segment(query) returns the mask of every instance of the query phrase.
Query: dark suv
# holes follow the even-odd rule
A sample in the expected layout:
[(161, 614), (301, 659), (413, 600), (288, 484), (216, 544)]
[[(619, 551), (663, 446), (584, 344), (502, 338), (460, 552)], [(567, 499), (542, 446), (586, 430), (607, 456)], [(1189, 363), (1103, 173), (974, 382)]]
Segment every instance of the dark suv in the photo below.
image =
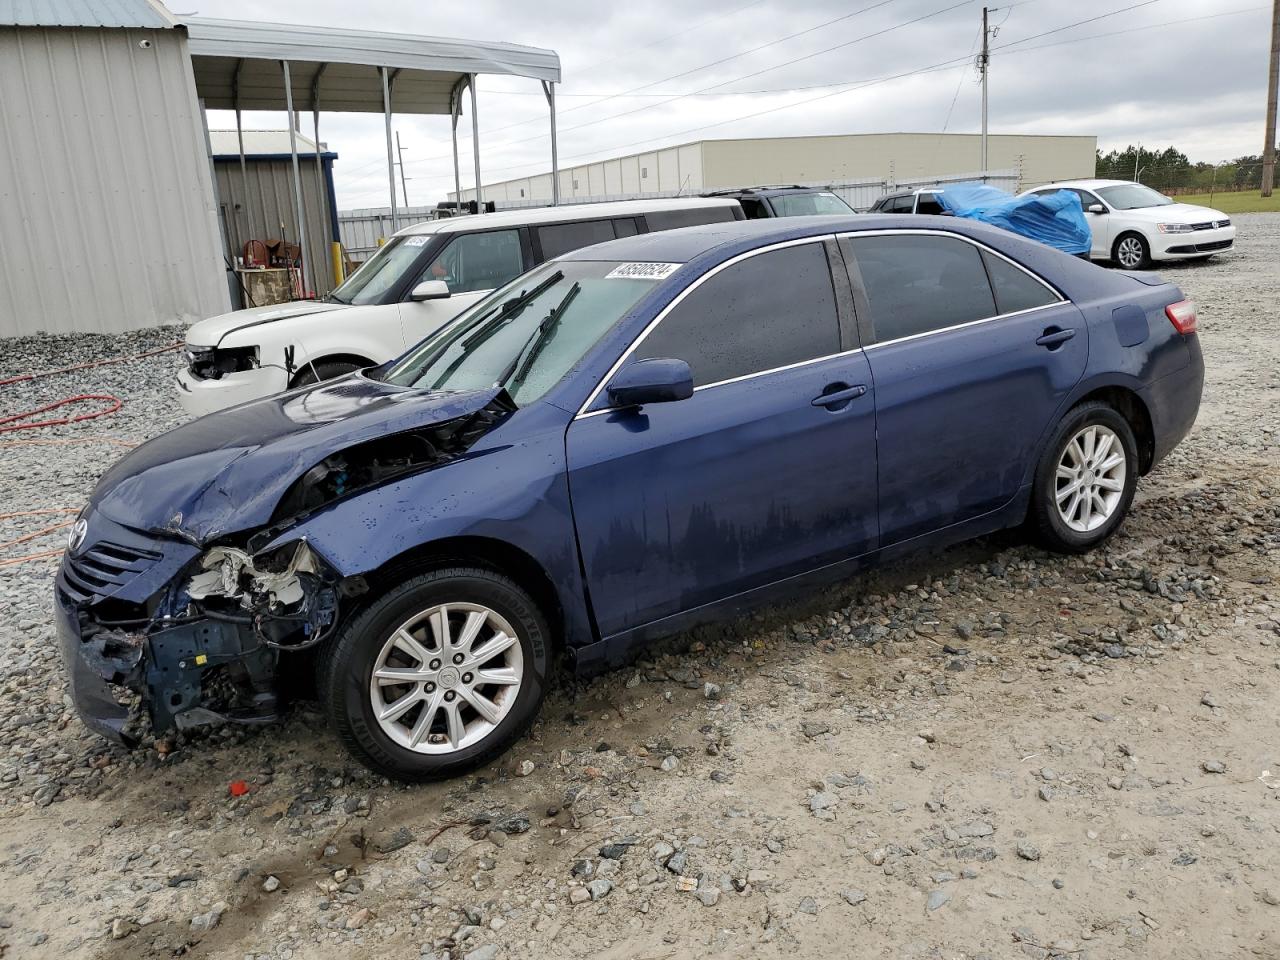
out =
[(704, 193), (703, 197), (730, 198), (738, 200), (742, 206), (747, 219), (799, 216), (826, 215), (846, 215), (855, 211), (842, 199), (829, 189), (791, 185), (787, 186), (761, 186), (723, 190)]
[(937, 196), (940, 190), (926, 189), (916, 189), (889, 194), (879, 199), (867, 212), (872, 213), (896, 213), (938, 215), (948, 215)]

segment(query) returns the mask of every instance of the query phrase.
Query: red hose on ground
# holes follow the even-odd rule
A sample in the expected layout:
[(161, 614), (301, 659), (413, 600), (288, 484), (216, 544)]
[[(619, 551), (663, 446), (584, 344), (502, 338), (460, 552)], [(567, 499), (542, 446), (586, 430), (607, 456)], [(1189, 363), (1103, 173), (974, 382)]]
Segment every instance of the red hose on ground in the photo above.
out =
[(0, 386), (52, 376), (105, 365), (109, 365), (147, 358), (162, 353), (178, 349), (182, 346), (182, 341), (176, 341), (170, 345), (141, 353), (89, 362), (52, 370), (21, 374), (0, 380)]
[[(111, 414), (119, 410), (123, 404), (119, 398), (106, 394), (82, 394), (67, 398), (27, 411), (0, 418), (0, 433), (75, 423)], [(75, 416), (63, 417), (28, 423), (15, 423), (39, 414), (68, 405), (93, 400), (103, 401), (107, 404), (104, 408)]]

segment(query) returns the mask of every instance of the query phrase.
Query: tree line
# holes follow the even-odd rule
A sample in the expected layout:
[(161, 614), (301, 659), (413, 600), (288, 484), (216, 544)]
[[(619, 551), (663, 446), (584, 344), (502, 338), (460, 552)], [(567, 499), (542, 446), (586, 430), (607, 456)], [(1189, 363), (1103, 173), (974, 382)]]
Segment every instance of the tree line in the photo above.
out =
[(1185, 153), (1172, 146), (1155, 150), (1131, 145), (1122, 150), (1096, 151), (1095, 177), (1109, 179), (1136, 180), (1166, 194), (1220, 191), (1260, 190), (1262, 157), (1258, 155), (1243, 156), (1224, 164), (1191, 161)]

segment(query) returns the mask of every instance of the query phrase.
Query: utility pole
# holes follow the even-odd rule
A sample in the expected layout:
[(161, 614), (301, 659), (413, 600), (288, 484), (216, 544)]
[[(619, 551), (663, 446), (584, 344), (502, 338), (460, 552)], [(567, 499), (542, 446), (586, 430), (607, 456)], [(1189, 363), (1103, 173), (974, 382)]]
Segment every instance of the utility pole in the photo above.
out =
[(402, 190), (403, 203), (407, 209), (408, 205), (405, 171), (401, 145), (398, 131), (397, 129), (395, 138)]
[[(984, 175), (989, 168), (988, 139), (988, 100), (989, 44), (988, 7), (984, 7), (982, 13), (982, 49), (979, 59), (979, 68), (981, 80), (981, 167)], [(1280, 8), (1280, 0), (1276, 0), (1278, 10)]]
[(1273, 16), (1269, 68), (1266, 128), (1266, 142), (1264, 147), (1261, 183), (1261, 197), (1271, 197), (1273, 190), (1276, 160), (1277, 85), (1280, 80), (1280, 0), (1275, 0), (1273, 7)]

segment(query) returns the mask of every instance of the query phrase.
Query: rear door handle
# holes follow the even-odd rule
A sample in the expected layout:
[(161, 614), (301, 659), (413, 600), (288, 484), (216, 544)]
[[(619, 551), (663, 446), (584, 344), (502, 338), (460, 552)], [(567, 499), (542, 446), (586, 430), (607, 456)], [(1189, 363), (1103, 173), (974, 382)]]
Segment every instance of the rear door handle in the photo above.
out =
[(1037, 345), (1053, 348), (1073, 338), (1076, 334), (1075, 329), (1061, 329), (1054, 327), (1050, 327), (1035, 341)]
[(817, 407), (830, 407), (840, 404), (845, 404), (864, 395), (868, 388), (864, 385), (856, 385), (847, 388), (819, 395), (811, 401), (811, 405)]

